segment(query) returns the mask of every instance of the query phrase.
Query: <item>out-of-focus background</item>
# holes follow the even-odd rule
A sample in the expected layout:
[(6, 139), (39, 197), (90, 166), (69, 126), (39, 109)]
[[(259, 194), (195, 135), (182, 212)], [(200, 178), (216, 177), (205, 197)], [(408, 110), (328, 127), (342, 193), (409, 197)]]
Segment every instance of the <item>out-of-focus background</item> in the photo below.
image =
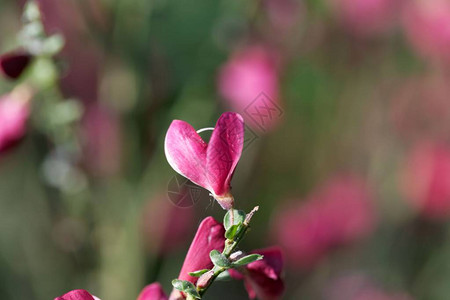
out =
[[(150, 282), (160, 281), (169, 293), (171, 279), (176, 277), (198, 222), (210, 214), (221, 220), (224, 211), (204, 191), (176, 176), (165, 159), (162, 141), (172, 119), (183, 119), (198, 129), (212, 126), (223, 111), (239, 111), (247, 122), (245, 148), (232, 183), (237, 207), (248, 211), (257, 204), (261, 207), (241, 248), (251, 250), (279, 244), (285, 255), (286, 299), (363, 300), (450, 299), (450, 0), (196, 0), (38, 0), (43, 27), (33, 11), (22, 17), (24, 1), (0, 0), (0, 53), (25, 56), (24, 70), (15, 81), (3, 75), (0, 81), (0, 280), (0, 299), (51, 299), (75, 288), (83, 288), (106, 300), (135, 299), (141, 289)], [(248, 299), (241, 281), (217, 282), (207, 293), (206, 299)]]

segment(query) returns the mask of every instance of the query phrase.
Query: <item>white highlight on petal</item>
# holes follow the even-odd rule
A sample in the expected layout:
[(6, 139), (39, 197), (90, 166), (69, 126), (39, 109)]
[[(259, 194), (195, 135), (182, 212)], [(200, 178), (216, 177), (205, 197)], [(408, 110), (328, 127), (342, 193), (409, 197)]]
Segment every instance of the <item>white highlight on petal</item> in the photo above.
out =
[(204, 128), (197, 130), (197, 132), (198, 134), (205, 131), (213, 131), (214, 129), (214, 127), (206, 127), (208, 128)]

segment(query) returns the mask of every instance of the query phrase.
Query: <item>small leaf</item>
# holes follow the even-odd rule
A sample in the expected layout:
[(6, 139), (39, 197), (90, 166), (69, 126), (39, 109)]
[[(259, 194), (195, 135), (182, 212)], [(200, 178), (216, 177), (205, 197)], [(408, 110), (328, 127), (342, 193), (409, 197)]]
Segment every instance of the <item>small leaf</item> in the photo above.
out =
[(210, 256), (211, 260), (215, 266), (221, 267), (223, 268), (227, 268), (230, 266), (230, 262), (229, 261), (223, 254), (216, 250), (212, 250), (210, 253)]
[[(224, 226), (227, 231), (232, 225), (238, 225), (244, 222), (246, 216), (245, 212), (241, 210), (231, 209), (226, 213), (226, 214), (224, 217)], [(233, 222), (231, 221), (232, 217), (233, 217)], [(233, 216), (232, 215), (230, 214), (233, 214)]]
[(195, 277), (199, 277), (205, 273), (209, 271), (209, 269), (201, 269), (203, 270), (198, 270), (193, 272), (189, 272), (189, 275)]
[(195, 287), (191, 288), (184, 290), (185, 293), (193, 297), (193, 298), (200, 299), (201, 299), (201, 297), (197, 290), (196, 290)]
[(226, 238), (232, 240), (235, 236), (238, 230), (239, 226), (240, 225), (233, 225), (226, 231), (225, 236)]
[(231, 276), (228, 271), (225, 271), (221, 273), (216, 277), (216, 281), (228, 281), (232, 279)]
[(41, 17), (40, 11), (38, 5), (33, 1), (28, 1), (25, 6), (23, 16), (26, 22), (30, 22), (39, 20)]
[(188, 290), (195, 289), (194, 285), (190, 282), (188, 281), (176, 279), (175, 279), (171, 281), (174, 288), (180, 291), (185, 292)]
[(258, 254), (251, 254), (236, 260), (238, 261), (233, 262), (233, 266), (241, 266), (246, 265), (255, 261), (263, 259), (263, 256)]

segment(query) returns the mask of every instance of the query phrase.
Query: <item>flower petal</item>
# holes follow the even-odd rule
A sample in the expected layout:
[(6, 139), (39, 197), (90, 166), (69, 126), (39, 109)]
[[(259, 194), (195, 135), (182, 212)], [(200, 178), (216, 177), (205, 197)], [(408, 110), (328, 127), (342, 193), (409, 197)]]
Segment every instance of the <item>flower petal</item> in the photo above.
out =
[(2, 152), (9, 148), (21, 139), (25, 135), (26, 129), (26, 125), (29, 115), (29, 104), (28, 99), (22, 99), (21, 94), (17, 95), (12, 93), (0, 97), (0, 152)]
[(156, 282), (146, 286), (141, 292), (138, 297), (137, 300), (167, 300), (168, 298), (165, 293), (161, 286), (158, 282)]
[(59, 297), (55, 298), (55, 300), (95, 300), (96, 298), (88, 292), (86, 290), (80, 289), (76, 289), (78, 290), (73, 290)]
[[(226, 196), (230, 189), (230, 182), (237, 164), (240, 158), (243, 149), (244, 135), (244, 122), (242, 116), (236, 113), (229, 112), (221, 115), (212, 134), (210, 141), (207, 148), (207, 154), (206, 159), (207, 165), (207, 177), (210, 185), (215, 195), (219, 196)], [(219, 202), (226, 210), (232, 207), (225, 207)]]
[[(243, 271), (244, 284), (250, 299), (253, 299), (257, 297), (262, 300), (271, 300), (280, 299), (284, 291), (284, 283), (280, 276), (283, 266), (283, 256), (281, 250), (277, 247), (272, 247), (253, 251), (251, 251), (265, 256), (262, 260), (256, 261), (247, 265), (244, 272)], [(231, 276), (236, 279), (242, 278), (236, 270), (229, 270)]]
[(210, 188), (207, 177), (206, 162), (206, 153), (207, 145), (197, 133), (193, 127), (186, 122), (179, 120), (174, 120), (171, 124), (166, 135), (165, 142), (165, 152), (168, 162), (175, 171), (197, 184), (209, 190)]
[(180, 272), (178, 279), (183, 280), (187, 280), (195, 284), (199, 278), (191, 276), (187, 273), (203, 269), (209, 269), (213, 267), (213, 265), (208, 254), (213, 250), (222, 251), (224, 247), (225, 237), (224, 238), (225, 231), (222, 224), (218, 223), (213, 217), (206, 217), (201, 223), (191, 244)]

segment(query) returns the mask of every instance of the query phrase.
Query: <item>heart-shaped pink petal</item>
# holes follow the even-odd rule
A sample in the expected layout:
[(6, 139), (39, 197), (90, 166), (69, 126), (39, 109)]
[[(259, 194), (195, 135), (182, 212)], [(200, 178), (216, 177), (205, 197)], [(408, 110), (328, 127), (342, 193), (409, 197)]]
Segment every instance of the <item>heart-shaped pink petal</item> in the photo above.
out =
[(233, 204), (233, 198), (230, 193), (230, 182), (236, 166), (240, 158), (242, 152), (244, 139), (244, 122), (242, 116), (236, 113), (229, 112), (221, 115), (212, 134), (209, 144), (206, 144), (191, 125), (186, 122), (178, 120), (174, 120), (170, 126), (165, 139), (165, 153), (168, 161), (173, 169), (193, 182), (205, 188), (210, 191), (224, 209), (230, 209)]

